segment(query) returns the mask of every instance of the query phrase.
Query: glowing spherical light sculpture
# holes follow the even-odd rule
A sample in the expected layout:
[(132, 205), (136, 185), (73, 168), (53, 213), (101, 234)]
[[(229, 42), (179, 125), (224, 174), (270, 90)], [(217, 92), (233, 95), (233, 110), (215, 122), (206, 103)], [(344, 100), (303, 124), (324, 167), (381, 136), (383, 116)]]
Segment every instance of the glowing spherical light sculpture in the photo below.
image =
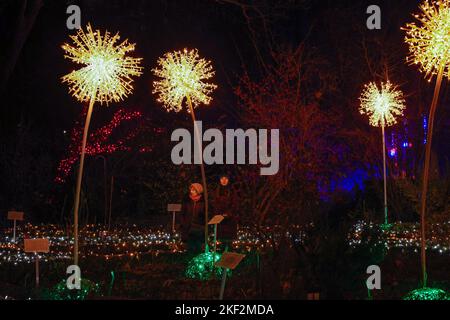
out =
[(107, 31), (103, 34), (98, 30), (94, 31), (89, 23), (85, 31), (81, 28), (77, 34), (71, 37), (73, 45), (65, 44), (62, 47), (65, 52), (65, 57), (77, 64), (84, 66), (80, 69), (73, 71), (62, 78), (62, 82), (69, 84), (69, 91), (79, 102), (89, 102), (89, 106), (84, 127), (79, 167), (76, 186), (74, 209), (74, 264), (78, 266), (78, 216), (82, 178), (89, 126), (95, 102), (108, 104), (113, 101), (119, 102), (132, 93), (132, 76), (141, 76), (143, 68), (139, 66), (142, 59), (127, 56), (128, 52), (134, 51), (135, 45), (128, 43), (128, 39), (118, 44), (120, 37), (118, 33), (113, 36)]
[(205, 82), (213, 77), (215, 73), (210, 62), (200, 57), (197, 49), (190, 50), (184, 49), (185, 50), (166, 53), (164, 56), (158, 59), (158, 68), (153, 69), (153, 73), (161, 79), (154, 82), (154, 88), (153, 93), (158, 96), (157, 101), (163, 104), (168, 111), (172, 111), (179, 112), (183, 107), (183, 100), (190, 98), (192, 103), (192, 107), (195, 108), (202, 104), (208, 105), (212, 99), (209, 95), (217, 88), (216, 84)]
[(384, 194), (384, 227), (389, 229), (388, 218), (387, 193), (386, 164), (385, 127), (395, 124), (397, 122), (396, 118), (401, 115), (403, 115), (403, 111), (405, 108), (405, 101), (403, 97), (403, 93), (388, 81), (381, 84), (380, 88), (373, 82), (366, 84), (360, 98), (360, 113), (365, 114), (369, 116), (369, 121), (371, 125), (377, 127), (381, 126), (382, 130), (383, 160)]
[(405, 108), (405, 100), (401, 91), (397, 89), (394, 85), (388, 81), (384, 83), (381, 83), (381, 87), (379, 88), (376, 83), (372, 82), (366, 85), (365, 86), (360, 98), (360, 113), (369, 116), (369, 120), (371, 125), (376, 127), (383, 126), (387, 127), (393, 125), (397, 122), (397, 117), (402, 115)]
[[(178, 112), (183, 109), (183, 101), (186, 100), (188, 113), (190, 113), (197, 138), (198, 153), (199, 159), (203, 159), (202, 144), (199, 129), (196, 123), (194, 109), (201, 104), (209, 105), (212, 100), (211, 94), (217, 87), (215, 84), (208, 82), (215, 74), (211, 62), (199, 57), (197, 49), (189, 50), (185, 49), (181, 51), (170, 52), (158, 59), (158, 67), (152, 70), (155, 76), (161, 79), (154, 82), (153, 94), (157, 95), (157, 101), (163, 104), (167, 111), (173, 111)], [(201, 170), (204, 193), (205, 213), (205, 253), (208, 253), (208, 196), (205, 171), (203, 161), (201, 161)]]
[(425, 0), (420, 6), (421, 13), (413, 16), (418, 20), (418, 23), (409, 23), (402, 29), (406, 31), (405, 43), (409, 44), (410, 55), (407, 58), (408, 63), (420, 65), (420, 71), (425, 73), (425, 77), (430, 80), (432, 76), (439, 74), (440, 68), (444, 68), (445, 75), (450, 78), (450, 0), (445, 0), (433, 1)]
[(407, 61), (412, 64), (418, 64), (421, 72), (425, 72), (425, 77), (430, 81), (435, 74), (437, 77), (433, 98), (430, 109), (428, 121), (427, 136), (421, 198), (421, 248), (422, 282), (424, 290), (427, 285), (426, 262), (426, 234), (425, 230), (426, 220), (425, 218), (426, 212), (428, 185), (431, 157), (431, 149), (433, 134), (434, 119), (437, 107), (442, 81), (444, 77), (450, 78), (450, 0), (443, 0), (435, 1), (425, 0), (420, 6), (420, 13), (413, 16), (418, 20), (418, 24), (413, 22), (408, 24), (402, 29), (406, 31), (405, 41), (409, 46), (410, 55), (407, 57)]
[(135, 50), (135, 44), (128, 43), (128, 39), (118, 44), (120, 37), (118, 33), (113, 36), (107, 31), (102, 35), (99, 30), (93, 31), (89, 23), (86, 32), (81, 28), (76, 35), (69, 37), (73, 40), (73, 45), (65, 44), (61, 47), (66, 52), (65, 57), (78, 64), (85, 66), (70, 73), (62, 78), (62, 82), (68, 84), (70, 88), (70, 93), (78, 100), (82, 102), (86, 102), (92, 99), (98, 102), (107, 104), (112, 101), (119, 102), (129, 95), (133, 89), (132, 84), (132, 76), (141, 76), (143, 68), (139, 66), (142, 59), (128, 56), (126, 54)]

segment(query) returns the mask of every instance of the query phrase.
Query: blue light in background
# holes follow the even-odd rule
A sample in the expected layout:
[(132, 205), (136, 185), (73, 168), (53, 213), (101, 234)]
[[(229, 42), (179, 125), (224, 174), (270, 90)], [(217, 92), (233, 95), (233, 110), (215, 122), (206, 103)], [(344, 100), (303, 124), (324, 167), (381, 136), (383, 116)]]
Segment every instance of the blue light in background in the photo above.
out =
[(395, 157), (397, 154), (397, 150), (396, 148), (392, 148), (391, 150), (390, 148), (389, 154), (391, 157)]
[(337, 189), (344, 190), (349, 192), (353, 191), (356, 186), (360, 189), (364, 189), (364, 182), (369, 176), (367, 172), (365, 170), (361, 169), (357, 169), (349, 174), (347, 174), (345, 178), (342, 178), (337, 181), (335, 181), (331, 184), (331, 188), (333, 192)]
[(424, 137), (424, 142), (422, 143), (426, 144), (427, 142), (427, 130), (428, 126), (427, 117), (425, 116), (423, 116), (423, 121)]

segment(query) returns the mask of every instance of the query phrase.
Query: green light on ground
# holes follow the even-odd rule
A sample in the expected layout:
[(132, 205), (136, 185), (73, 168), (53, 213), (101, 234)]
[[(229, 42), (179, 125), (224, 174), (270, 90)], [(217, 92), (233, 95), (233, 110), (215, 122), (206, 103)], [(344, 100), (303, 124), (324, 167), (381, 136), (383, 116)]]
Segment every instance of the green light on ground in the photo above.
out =
[(94, 294), (98, 294), (99, 290), (99, 285), (93, 282), (86, 279), (81, 279), (81, 289), (79, 290), (73, 289), (75, 290), (70, 290), (67, 288), (66, 279), (60, 282), (51, 289), (44, 294), (45, 300), (85, 300), (89, 296)]
[(215, 267), (214, 263), (220, 260), (221, 256), (220, 253), (207, 252), (199, 255), (193, 258), (189, 263), (185, 273), (187, 277), (192, 279), (207, 280), (214, 276), (218, 278), (222, 277), (222, 268)]
[(403, 299), (404, 300), (450, 300), (450, 295), (445, 292), (444, 290), (435, 288), (421, 288), (412, 291), (406, 295)]
[(380, 226), (381, 230), (386, 231), (388, 231), (392, 229), (393, 226), (392, 222), (391, 224), (387, 223), (382, 223), (384, 224), (380, 224)]

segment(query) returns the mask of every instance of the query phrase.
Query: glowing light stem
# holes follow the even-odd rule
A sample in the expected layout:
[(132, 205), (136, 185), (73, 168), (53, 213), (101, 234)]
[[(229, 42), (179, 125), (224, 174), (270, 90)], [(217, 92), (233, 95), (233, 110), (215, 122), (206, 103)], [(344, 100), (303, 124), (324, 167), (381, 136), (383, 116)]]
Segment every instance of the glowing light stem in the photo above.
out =
[(387, 197), (387, 183), (386, 164), (386, 155), (385, 136), (385, 128), (384, 119), (381, 126), (382, 128), (382, 134), (383, 154), (383, 168), (384, 188), (384, 222), (387, 227), (388, 221), (388, 216)]
[(215, 256), (217, 249), (217, 228), (218, 224), (214, 224), (214, 256)]
[(39, 264), (39, 256), (36, 252), (35, 259), (35, 276), (36, 288), (38, 288), (40, 283), (40, 279)]
[(16, 243), (16, 219), (14, 219), (14, 223), (13, 236), (13, 243)]
[(205, 215), (205, 230), (204, 228), (205, 253), (209, 252), (208, 243), (208, 195), (207, 188), (205, 171), (204, 167), (202, 149), (202, 143), (199, 130), (197, 125), (194, 111), (191, 99), (189, 95), (187, 95), (187, 100), (194, 127), (195, 133), (197, 137), (197, 141), (199, 153), (201, 164), (201, 169), (202, 181), (204, 192)]
[(223, 274), (221, 284), (219, 298), (219, 300), (223, 300), (224, 293), (226, 282), (227, 274), (228, 270), (225, 268), (223, 268)]
[(86, 147), (88, 132), (92, 114), (95, 101), (95, 94), (90, 99), (89, 108), (87, 113), (83, 135), (81, 154), (80, 159), (80, 163), (77, 178), (76, 189), (74, 209), (74, 265), (78, 265), (79, 242), (78, 239), (78, 224), (79, 208), (81, 187), (83, 172), (85, 155)]
[(441, 86), (445, 68), (445, 64), (442, 64), (439, 70), (436, 83), (433, 99), (430, 110), (428, 122), (427, 137), (425, 157), (425, 163), (424, 168), (422, 189), (421, 200), (421, 257), (422, 273), (423, 287), (425, 288), (427, 284), (426, 259), (426, 218), (425, 220), (426, 213), (426, 209), (429, 174), (431, 155), (432, 137), (433, 133), (434, 119), (435, 113), (437, 106)]

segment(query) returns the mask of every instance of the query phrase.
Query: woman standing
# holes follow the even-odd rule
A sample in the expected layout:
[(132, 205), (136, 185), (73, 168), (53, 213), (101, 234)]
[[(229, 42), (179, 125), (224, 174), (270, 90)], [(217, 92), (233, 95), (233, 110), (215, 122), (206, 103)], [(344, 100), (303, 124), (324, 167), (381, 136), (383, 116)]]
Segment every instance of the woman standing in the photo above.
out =
[(214, 211), (214, 214), (220, 214), (225, 218), (218, 229), (218, 238), (227, 244), (231, 244), (232, 241), (236, 239), (237, 235), (238, 221), (237, 209), (238, 205), (238, 200), (234, 191), (231, 187), (229, 183), (230, 182), (228, 176), (221, 176), (218, 184), (212, 195), (212, 207)]
[(181, 228), (182, 232), (182, 238), (184, 242), (187, 242), (188, 250), (197, 251), (201, 251), (204, 240), (204, 227), (205, 223), (204, 210), (203, 189), (202, 185), (198, 183), (194, 183), (190, 185), (188, 196), (185, 198), (183, 206), (183, 213), (181, 217), (182, 224)]

